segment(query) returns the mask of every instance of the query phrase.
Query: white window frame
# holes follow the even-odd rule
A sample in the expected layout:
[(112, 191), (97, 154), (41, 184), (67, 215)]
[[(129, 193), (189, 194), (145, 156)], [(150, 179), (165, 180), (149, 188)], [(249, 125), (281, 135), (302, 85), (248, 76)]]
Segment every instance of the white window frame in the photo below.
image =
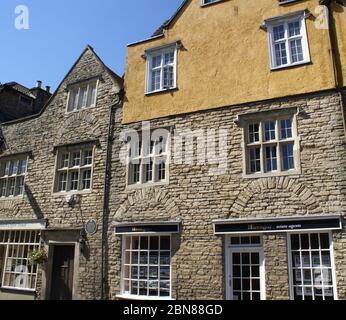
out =
[[(99, 79), (93, 79), (91, 80), (90, 80), (71, 85), (68, 89), (67, 103), (66, 106), (66, 113), (70, 114), (71, 113), (79, 112), (83, 110), (89, 109), (96, 108), (98, 99), (99, 81), (100, 83)], [(86, 105), (88, 99), (89, 93), (90, 87), (91, 89), (91, 84), (95, 84), (96, 85), (95, 98), (95, 102), (93, 103), (89, 106)], [(86, 96), (85, 102), (82, 107), (78, 109), (78, 104), (81, 88), (85, 88), (83, 87), (87, 87), (87, 90), (85, 94)], [(78, 92), (75, 98), (77, 102), (77, 106), (75, 102), (75, 104), (73, 110), (69, 110), (70, 99), (72, 98), (72, 91), (76, 90), (79, 91)], [(83, 99), (85, 98), (84, 96)]]
[[(338, 300), (337, 284), (336, 277), (336, 273), (334, 253), (334, 247), (333, 236), (331, 231), (320, 231), (316, 230), (315, 232), (311, 231), (305, 232), (293, 232), (288, 234), (287, 237), (288, 264), (289, 272), (289, 277), (290, 299), (294, 301), (294, 289), (293, 280), (294, 278), (293, 273), (292, 250), (291, 241), (291, 237), (294, 235), (303, 235), (305, 234), (310, 236), (312, 234), (328, 234), (329, 236), (329, 242), (330, 244), (329, 249), (331, 261), (332, 275), (333, 286), (334, 300)], [(311, 257), (311, 247), (309, 250), (310, 254), (310, 259)], [(320, 253), (321, 252), (321, 248), (319, 248)]]
[[(5, 200), (17, 198), (21, 198), (24, 196), (25, 192), (25, 184), (28, 171), (28, 166), (29, 156), (15, 156), (17, 157), (12, 157), (0, 159), (0, 167), (1, 171), (5, 163), (10, 163), (10, 167), (11, 167), (11, 163), (16, 162), (18, 163), (17, 174), (8, 175), (0, 176), (0, 182), (6, 182), (6, 193), (8, 193), (9, 181), (14, 179), (14, 182), (15, 190), (16, 192), (17, 186), (17, 182), (19, 178), (23, 178), (23, 194), (13, 195), (0, 196), (0, 200)], [(22, 172), (21, 162), (26, 160), (26, 169), (24, 175), (23, 173), (19, 174), (18, 173), (19, 167)], [(0, 195), (2, 192), (1, 190)]]
[[(260, 294), (261, 296), (261, 300), (266, 300), (266, 296), (265, 259), (263, 243), (263, 236), (260, 234), (235, 234), (233, 235), (227, 235), (225, 238), (225, 260), (226, 264), (225, 269), (226, 277), (225, 275), (226, 297), (227, 300), (233, 300), (233, 293), (231, 289), (233, 288), (233, 282), (231, 286), (229, 281), (232, 281), (232, 252), (258, 252), (260, 256), (260, 261), (262, 262), (260, 265), (260, 282), (261, 290)], [(231, 238), (250, 238), (253, 237), (260, 237), (260, 243), (251, 244), (242, 244), (236, 245), (231, 243)]]
[[(131, 155), (131, 143), (128, 144), (127, 157), (127, 161), (126, 178), (127, 188), (136, 188), (149, 187), (155, 185), (167, 185), (169, 182), (170, 152), (170, 142), (171, 136), (169, 133), (166, 138), (166, 150), (159, 154), (157, 153), (159, 141), (154, 142), (153, 152), (149, 154), (145, 154), (145, 147), (141, 134), (139, 134), (139, 141), (141, 144), (140, 155)], [(144, 166), (146, 165), (144, 162), (145, 159), (151, 159), (153, 163), (152, 172), (152, 180), (145, 182), (145, 173)], [(158, 177), (158, 164), (155, 165), (157, 159), (161, 158), (165, 158), (165, 179), (159, 180)], [(140, 168), (139, 177), (139, 182), (134, 182), (132, 178), (133, 178), (133, 174), (132, 170), (133, 166), (132, 161), (138, 162)]]
[(210, 0), (210, 2), (206, 2), (206, 0), (201, 0), (201, 7), (203, 7), (217, 3), (222, 1), (224, 0)]
[[(32, 266), (36, 272), (20, 272), (8, 271), (7, 268), (9, 261), (24, 260), (29, 266), (29, 256), (32, 250), (29, 249), (37, 250), (41, 248), (41, 244), (40, 231), (36, 230), (0, 230), (0, 246), (5, 247), (5, 252), (4, 265), (1, 282), (1, 288), (6, 289), (25, 291), (31, 292), (35, 292), (37, 286), (38, 270), (38, 266)], [(10, 285), (6, 285), (6, 275), (16, 275), (20, 277), (24, 277), (25, 281), (28, 281), (28, 277), (35, 277), (34, 284), (34, 288), (26, 286), (24, 287), (18, 287)], [(12, 256), (9, 256), (10, 252), (10, 247), (14, 248), (18, 251), (16, 257)], [(16, 241), (12, 241), (12, 234), (15, 240), (18, 236), (20, 240), (24, 234), (25, 242), (14, 240)], [(22, 248), (23, 248), (21, 256), (18, 256), (20, 246)], [(24, 255), (24, 248), (22, 247), (27, 247), (27, 255)], [(34, 233), (35, 240), (36, 241), (32, 242), (32, 235)], [(26, 241), (28, 234), (29, 236), (29, 241)], [(9, 266), (13, 266), (12, 264)]]
[[(121, 273), (121, 293), (118, 297), (131, 299), (136, 300), (173, 300), (172, 297), (172, 248), (173, 244), (172, 239), (172, 234), (162, 233), (137, 233), (133, 234), (128, 234), (122, 235), (122, 242)], [(160, 237), (170, 237), (170, 280), (163, 280), (169, 283), (170, 288), (169, 291), (169, 296), (164, 297), (154, 296), (147, 295), (147, 296), (140, 295), (136, 295), (129, 293), (125, 292), (125, 281), (136, 281), (136, 279), (125, 279), (125, 265), (126, 243), (126, 238), (130, 238), (137, 237), (159, 237), (159, 247), (160, 245)], [(143, 250), (148, 252), (148, 260), (150, 256), (150, 246), (147, 250)], [(130, 251), (136, 251), (141, 252), (141, 250), (132, 250), (132, 240), (131, 238), (131, 247)], [(160, 260), (158, 266), (158, 271), (160, 274)], [(132, 265), (130, 262), (129, 267), (131, 272)], [(158, 274), (158, 282), (160, 282), (160, 278)], [(150, 263), (147, 265), (149, 270)], [(161, 252), (160, 247), (158, 252)], [(141, 264), (136, 265), (139, 267)], [(164, 251), (169, 251), (167, 250), (161, 250)], [(155, 279), (151, 281), (156, 281)], [(149, 271), (148, 269), (148, 275)]]
[[(147, 61), (146, 66), (146, 75), (145, 94), (148, 95), (152, 94), (176, 89), (177, 87), (177, 59), (178, 55), (177, 44), (174, 44), (161, 48), (149, 50), (146, 53), (146, 57)], [(170, 66), (173, 66), (173, 70), (174, 74), (173, 79), (173, 86), (168, 88), (164, 88), (163, 83), (164, 85), (164, 54), (174, 52), (174, 63)], [(152, 61), (153, 57), (161, 54), (161, 66), (156, 68), (161, 70), (160, 77), (160, 88), (155, 90), (151, 90), (152, 80)]]
[[(308, 40), (305, 15), (300, 13), (301, 14), (294, 15), (287, 18), (283, 18), (273, 19), (271, 22), (267, 21), (266, 24), (268, 28), (268, 40), (270, 55), (270, 60), (271, 70), (274, 70), (306, 64), (311, 62)], [(278, 41), (286, 44), (287, 64), (278, 66), (276, 62), (275, 42), (274, 37), (274, 28), (280, 25), (284, 25), (285, 33), (285, 38)], [(302, 39), (302, 46), (304, 59), (305, 60), (293, 63), (291, 60), (291, 50), (289, 44), (290, 40), (294, 40), (295, 39)], [(301, 28), (301, 35), (289, 38), (288, 34), (289, 30), (288, 24), (299, 20), (300, 20)]]
[[(276, 113), (276, 112), (271, 115), (267, 114), (252, 116), (248, 117), (242, 121), (243, 133), (243, 178), (254, 178), (272, 176), (276, 176), (297, 175), (301, 174), (300, 140), (297, 127), (297, 114), (293, 112)], [(294, 159), (295, 169), (283, 170), (282, 153), (281, 147), (286, 144), (294, 144)], [(276, 146), (277, 152), (277, 171), (267, 171), (265, 149), (271, 146)], [(255, 148), (260, 148), (261, 172), (251, 173), (250, 157), (249, 150)], [(281, 139), (281, 132), (280, 121), (291, 119), (292, 123), (292, 138), (285, 139)], [(271, 122), (276, 121), (276, 131), (275, 140), (265, 141), (265, 128), (264, 126), (266, 122)], [(249, 125), (259, 123), (259, 142), (250, 143), (249, 138)]]
[[(55, 174), (52, 193), (55, 195), (80, 194), (87, 193), (91, 193), (93, 189), (93, 178), (95, 158), (95, 146), (89, 146), (87, 147), (69, 147), (61, 148), (57, 150), (55, 167)], [(86, 170), (91, 170), (90, 189), (82, 189), (83, 179), (83, 172), (88, 171)], [(70, 185), (71, 181), (70, 177), (70, 173), (74, 172), (78, 172), (78, 190), (70, 190)], [(59, 178), (61, 173), (67, 173), (66, 187), (65, 191), (59, 191)], [(83, 165), (82, 162), (84, 158), (84, 152), (92, 150), (92, 163), (89, 165)], [(69, 153), (69, 167), (60, 168), (61, 156)], [(72, 155), (77, 152), (80, 152), (81, 157), (79, 166), (72, 166)]]

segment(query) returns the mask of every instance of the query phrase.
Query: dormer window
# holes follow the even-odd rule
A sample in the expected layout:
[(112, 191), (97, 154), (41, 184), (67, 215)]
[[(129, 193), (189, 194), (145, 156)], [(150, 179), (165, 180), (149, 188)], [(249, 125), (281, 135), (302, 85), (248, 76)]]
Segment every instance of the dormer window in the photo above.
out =
[(78, 111), (84, 109), (91, 108), (96, 106), (97, 96), (97, 87), (98, 83), (97, 79), (92, 81), (86, 82), (71, 86), (69, 89), (68, 105), (67, 112), (73, 112)]
[(148, 94), (176, 88), (176, 60), (177, 52), (176, 45), (174, 45), (160, 49), (147, 52), (147, 74), (146, 93)]

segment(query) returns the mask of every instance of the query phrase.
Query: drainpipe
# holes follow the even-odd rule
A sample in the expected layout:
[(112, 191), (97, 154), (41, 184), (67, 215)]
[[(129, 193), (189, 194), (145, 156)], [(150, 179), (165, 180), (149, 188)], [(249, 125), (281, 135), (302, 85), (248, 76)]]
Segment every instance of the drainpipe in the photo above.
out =
[(121, 106), (123, 101), (123, 90), (117, 93), (117, 102), (110, 107), (110, 113), (108, 130), (107, 143), (106, 167), (105, 171), (104, 192), (103, 212), (102, 221), (102, 238), (101, 279), (101, 300), (106, 299), (108, 295), (107, 280), (107, 274), (108, 268), (107, 264), (108, 242), (108, 228), (109, 206), (110, 185), (111, 173), (111, 166), (113, 145), (115, 124), (115, 114), (117, 107)]

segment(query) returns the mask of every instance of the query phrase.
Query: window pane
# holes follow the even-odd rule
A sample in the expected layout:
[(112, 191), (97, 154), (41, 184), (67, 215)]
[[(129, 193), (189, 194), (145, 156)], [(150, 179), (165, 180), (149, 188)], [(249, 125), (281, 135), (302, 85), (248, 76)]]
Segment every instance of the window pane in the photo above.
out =
[(89, 86), (87, 102), (86, 106), (89, 107), (95, 106), (96, 102), (96, 83), (94, 82), (95, 83), (90, 83)]
[(274, 48), (275, 50), (276, 65), (278, 66), (285, 65), (288, 63), (286, 48), (286, 43), (282, 43), (278, 44), (275, 44)]
[(273, 28), (274, 37), (274, 41), (281, 40), (279, 39), (284, 39), (285, 37), (285, 29), (284, 25), (280, 25)]
[(289, 37), (298, 36), (301, 34), (301, 30), (300, 21), (294, 21), (296, 22), (289, 23)]
[(266, 171), (268, 172), (277, 171), (277, 147), (275, 146), (269, 146), (271, 147), (266, 147)]
[(294, 63), (304, 61), (303, 51), (302, 44), (302, 40), (300, 39), (296, 40), (294, 40), (290, 41), (291, 59), (293, 64)]
[(140, 165), (138, 164), (130, 164), (130, 168), (131, 178), (131, 183), (135, 184), (140, 182)]
[(261, 162), (260, 155), (261, 153), (260, 148), (256, 148), (254, 149), (250, 149), (249, 153), (250, 161), (250, 172), (252, 173), (261, 172)]
[(174, 62), (174, 50), (173, 52), (165, 53), (164, 58), (164, 63), (165, 65), (169, 64), (173, 64)]
[(77, 172), (71, 172), (70, 175), (70, 190), (72, 191), (76, 191), (80, 188), (78, 188), (79, 180), (79, 173)]
[(73, 111), (77, 106), (77, 101), (78, 103), (77, 99), (78, 91), (77, 89), (74, 89), (70, 91), (69, 98), (68, 111)]
[(77, 152), (73, 152), (72, 155), (72, 167), (75, 167), (80, 166), (81, 162), (81, 152), (79, 151)]
[(157, 55), (158, 56), (154, 56), (152, 59), (152, 68), (156, 68), (161, 66), (161, 59), (162, 59), (161, 55)]
[(83, 170), (82, 177), (82, 188), (83, 190), (87, 190), (91, 189), (91, 170), (85, 170), (84, 172)]
[(164, 70), (164, 89), (171, 88), (174, 86), (174, 68), (170, 66), (171, 67), (165, 67)]
[(60, 169), (67, 168), (69, 167), (69, 154), (67, 153), (63, 154), (62, 153), (60, 160)]
[(281, 139), (288, 139), (293, 137), (292, 126), (292, 120), (290, 119), (286, 119), (288, 120), (282, 120), (280, 121), (281, 133)]
[(260, 138), (260, 134), (259, 132), (260, 128), (260, 124), (256, 123), (258, 124), (250, 124), (249, 127), (249, 143), (252, 143), (259, 142)]
[(275, 121), (271, 121), (269, 122), (265, 122), (265, 126), (264, 124), (265, 130), (265, 141), (271, 141), (276, 139), (276, 123)]
[(156, 70), (152, 72), (151, 89), (152, 91), (159, 90), (161, 86), (161, 70)]
[(290, 170), (295, 168), (294, 153), (294, 145), (292, 144), (284, 144), (286, 145), (282, 145), (281, 150), (282, 148), (282, 154), (283, 170), (286, 171)]
[(86, 107), (87, 97), (87, 86), (80, 88), (79, 95), (78, 104), (77, 109), (80, 109)]
[(66, 191), (67, 183), (67, 173), (65, 172), (61, 173), (59, 175), (58, 187), (58, 191), (61, 192)]
[(83, 160), (83, 164), (84, 166), (88, 165), (92, 165), (93, 157), (93, 151), (91, 150), (86, 150), (85, 152), (84, 150)]
[(153, 163), (150, 159), (150, 162), (145, 164), (144, 165), (144, 183), (150, 182), (153, 181)]

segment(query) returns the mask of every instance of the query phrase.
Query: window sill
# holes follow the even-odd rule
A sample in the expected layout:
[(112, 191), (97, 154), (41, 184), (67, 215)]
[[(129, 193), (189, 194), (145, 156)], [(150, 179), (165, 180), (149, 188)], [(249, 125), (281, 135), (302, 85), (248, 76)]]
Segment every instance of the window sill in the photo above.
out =
[(63, 197), (61, 196), (65, 197), (69, 195), (89, 195), (93, 193), (92, 190), (87, 190), (89, 191), (84, 191), (68, 192), (54, 192), (53, 191), (52, 196), (57, 197)]
[(139, 184), (127, 185), (125, 190), (127, 191), (130, 190), (144, 189), (147, 188), (156, 187), (165, 186), (169, 185), (169, 181), (166, 181), (164, 182), (151, 183)]
[(271, 71), (273, 72), (283, 70), (289, 69), (302, 66), (311, 64), (313, 63), (309, 60), (310, 61), (306, 61), (293, 64), (289, 65), (287, 65), (276, 67), (271, 67)]
[(146, 301), (174, 301), (177, 300), (169, 297), (165, 298), (153, 297), (137, 296), (124, 294), (115, 295), (117, 296), (115, 297), (123, 300)]
[(178, 89), (178, 87), (171, 87), (173, 88), (158, 90), (150, 92), (146, 92), (145, 95), (146, 96), (150, 96), (154, 95), (167, 93), (170, 92), (177, 91)]
[(2, 290), (4, 291), (20, 293), (22, 293), (20, 292), (28, 294), (32, 293), (30, 294), (35, 294), (36, 290), (34, 289), (17, 288), (11, 287), (0, 287), (0, 291)]
[(19, 195), (21, 196), (5, 197), (0, 197), (0, 202), (13, 201), (21, 200), (24, 199), (24, 195)]
[(264, 178), (273, 177), (292, 176), (299, 176), (301, 175), (301, 171), (297, 170), (284, 172), (266, 173), (250, 174), (243, 174), (242, 178), (245, 179), (253, 179)]

